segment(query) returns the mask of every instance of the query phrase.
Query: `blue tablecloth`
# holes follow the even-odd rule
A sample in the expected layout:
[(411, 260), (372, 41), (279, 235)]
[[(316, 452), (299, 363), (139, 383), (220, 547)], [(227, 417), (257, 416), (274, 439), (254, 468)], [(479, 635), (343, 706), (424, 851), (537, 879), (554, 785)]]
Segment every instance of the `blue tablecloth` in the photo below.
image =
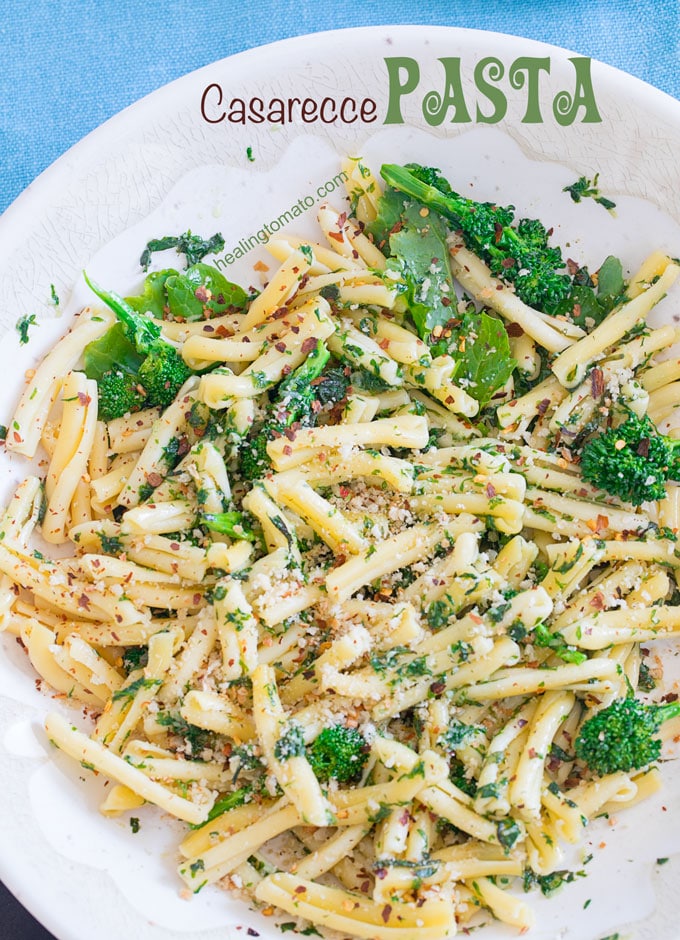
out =
[[(0, 213), (44, 169), (83, 136), (123, 108), (166, 83), (212, 61), (264, 43), (318, 30), (390, 23), (441, 24), (507, 32), (564, 46), (623, 69), (680, 99), (679, 0), (532, 0), (429, 0), (426, 11), (410, 0), (365, 0), (358, 4), (317, 4), (308, 0), (260, 0), (257, 4), (220, 0), (178, 0), (164, 4), (146, 0), (35, 0), (30, 3), (0, 0), (0, 156)], [(48, 936), (0, 886), (0, 936), (5, 940), (48, 940)]]
[(310, 0), (262, 0), (256, 3), (237, 3), (232, 0), (183, 0), (168, 3), (140, 0), (35, 0), (30, 3), (0, 0), (0, 155), (0, 213), (46, 167), (91, 130), (129, 104), (179, 76), (215, 60), (264, 43), (323, 29), (390, 23), (442, 24), (507, 32), (553, 43), (612, 64), (645, 80), (676, 97), (680, 97), (678, 38), (680, 7), (678, 0), (511, 0), (430, 0), (425, 6), (406, 0), (368, 0), (355, 4), (318, 4)]

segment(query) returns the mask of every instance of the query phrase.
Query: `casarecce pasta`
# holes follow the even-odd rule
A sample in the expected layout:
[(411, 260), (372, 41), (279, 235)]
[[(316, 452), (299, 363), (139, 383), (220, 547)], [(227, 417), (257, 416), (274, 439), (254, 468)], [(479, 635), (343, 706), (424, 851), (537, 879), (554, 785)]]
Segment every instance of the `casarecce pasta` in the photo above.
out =
[[(649, 767), (597, 777), (576, 758), (573, 745), (583, 721), (649, 676), (640, 646), (678, 635), (678, 487), (668, 482), (666, 498), (634, 506), (581, 477), (578, 451), (600, 420), (611, 426), (625, 410), (660, 421), (673, 411), (679, 363), (657, 357), (679, 337), (676, 327), (646, 328), (646, 314), (671, 291), (680, 269), (666, 254), (652, 255), (595, 324), (533, 307), (449, 226), (442, 257), (429, 257), (419, 281), (391, 239), (410, 230), (426, 241), (438, 224), (427, 207), (406, 201), (380, 238), (380, 184), (360, 159), (345, 160), (353, 214), (323, 205), (317, 242), (284, 233), (268, 245), (278, 266), (258, 295), (225, 302), (222, 274), (200, 271), (199, 317), (143, 312), (161, 338), (184, 358), (187, 376), (170, 402), (159, 406), (139, 382), (136, 408), (103, 420), (101, 380), (88, 374), (88, 351), (111, 331), (120, 298), (85, 310), (27, 383), (5, 445), (20, 457), (48, 453), (46, 478), (28, 474), (4, 511), (0, 544), (0, 628), (19, 637), (36, 672), (56, 696), (86, 705), (93, 720), (89, 731), (76, 730), (64, 711), (51, 711), (44, 724), (50, 740), (74, 759), (113, 782), (101, 811), (114, 816), (150, 803), (193, 827), (180, 846), (179, 881), (192, 893), (217, 882), (275, 914), (368, 940), (450, 937), (482, 909), (522, 930), (534, 923), (531, 906), (512, 886), (562, 872), (565, 844), (577, 842), (597, 813), (634, 804), (660, 787), (660, 773)], [(37, 539), (72, 549), (54, 556), (34, 546)], [(433, 284), (442, 316), (433, 319)]]

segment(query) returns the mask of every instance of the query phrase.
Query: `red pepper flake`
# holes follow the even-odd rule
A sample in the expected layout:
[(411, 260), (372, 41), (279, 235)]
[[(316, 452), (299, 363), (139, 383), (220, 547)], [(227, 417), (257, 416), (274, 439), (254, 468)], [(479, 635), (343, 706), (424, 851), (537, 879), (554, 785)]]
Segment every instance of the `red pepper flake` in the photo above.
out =
[(386, 868), (382, 867), (375, 869), (374, 874), (377, 879), (382, 880), (387, 877), (388, 872)]
[(387, 923), (391, 914), (392, 910), (392, 905), (386, 904), (384, 908), (382, 909), (381, 913), (381, 917), (384, 923)]
[(550, 400), (551, 399), (547, 398), (538, 403), (537, 410), (539, 415), (544, 416), (547, 410), (550, 405)]
[(637, 450), (637, 454), (640, 456), (645, 458), (649, 456), (650, 439), (648, 437), (644, 437), (639, 440)]
[(299, 885), (294, 889), (294, 893), (299, 894), (305, 893), (307, 889), (306, 890), (306, 886), (302, 885)]
[(301, 349), (302, 353), (306, 355), (310, 353), (317, 348), (318, 341), (316, 337), (307, 337), (302, 344)]
[(512, 322), (506, 325), (506, 331), (509, 336), (516, 338), (521, 337), (524, 333), (524, 331), (520, 324)]
[(84, 407), (86, 407), (92, 402), (91, 396), (83, 392), (78, 392), (77, 396), (80, 404)]
[(89, 597), (83, 593), (78, 599), (78, 607), (85, 608), (83, 609), (90, 610), (90, 604)]
[(580, 303), (574, 303), (572, 310), (572, 316), (575, 321), (580, 317), (582, 308)]
[(445, 681), (439, 680), (432, 683), (429, 687), (429, 691), (435, 696), (440, 695), (446, 690), (446, 686)]
[(282, 377), (284, 377), (288, 375), (292, 371), (292, 367), (288, 364), (287, 364), (283, 366), (282, 371)]
[(275, 348), (278, 352), (283, 353), (286, 351), (286, 346), (285, 342), (281, 341), (280, 341), (275, 344)]
[(210, 299), (210, 295), (204, 285), (199, 285), (194, 292), (194, 295), (198, 301), (204, 304)]
[(156, 487), (160, 485), (162, 481), (161, 475), (157, 472), (154, 471), (146, 475), (147, 482), (153, 487)]
[(178, 542), (171, 542), (170, 545), (171, 550), (175, 551), (179, 551), (180, 550), (180, 546)]
[(568, 273), (573, 277), (579, 270), (579, 265), (572, 258), (568, 258), (566, 262)]
[(511, 258), (506, 258), (501, 261), (501, 266), (506, 270), (514, 267), (516, 263), (515, 259)]
[(195, 593), (192, 599), (195, 606), (199, 605), (201, 601), (202, 597), (200, 593)]
[(590, 601), (590, 605), (597, 610), (605, 610), (605, 598), (601, 592), (597, 592)]
[(284, 433), (287, 439), (291, 442), (295, 440), (296, 434), (294, 430), (290, 427), (289, 427), (284, 430)]
[(296, 325), (292, 325), (294, 326), (291, 326), (291, 332), (293, 332), (293, 334), (298, 335), (300, 332), (300, 327)]
[(487, 497), (491, 499), (496, 496), (496, 490), (492, 483), (487, 483), (486, 487), (486, 491)]
[(596, 520), (587, 520), (586, 524), (590, 530), (597, 534), (601, 534), (609, 525), (609, 520), (607, 516), (598, 513)]
[(347, 221), (347, 214), (346, 212), (342, 212), (339, 216), (337, 222), (339, 230), (340, 229), (344, 227), (344, 226)]
[(289, 445), (285, 445), (283, 449), (284, 456), (288, 456), (292, 455), (292, 449)]
[(22, 442), (22, 438), (18, 432), (14, 430), (13, 435), (13, 439), (16, 443), (20, 443)]
[(262, 260), (258, 260), (253, 266), (254, 270), (262, 272), (269, 270), (269, 267)]
[(344, 242), (344, 235), (340, 232), (332, 232), (332, 231), (328, 233), (328, 237), (340, 243)]
[(494, 225), (494, 238), (495, 244), (499, 243), (502, 237), (503, 230), (503, 226), (497, 221)]
[(271, 315), (271, 319), (277, 320), (281, 319), (287, 315), (289, 311), (286, 306), (281, 306), (274, 311)]
[(442, 306), (447, 307), (451, 305), (451, 299), (445, 296), (441, 296), (441, 302)]
[(602, 369), (596, 366), (591, 373), (591, 393), (594, 398), (600, 398), (604, 392), (604, 377)]
[(379, 341), (378, 346), (379, 344), (380, 348), (386, 351), (389, 347), (389, 339), (385, 338), (384, 338)]

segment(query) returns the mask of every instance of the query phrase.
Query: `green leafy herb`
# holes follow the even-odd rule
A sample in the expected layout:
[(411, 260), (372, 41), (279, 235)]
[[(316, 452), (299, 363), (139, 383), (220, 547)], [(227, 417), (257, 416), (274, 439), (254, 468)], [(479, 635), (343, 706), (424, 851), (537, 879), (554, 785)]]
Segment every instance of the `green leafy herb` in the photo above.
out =
[(131, 830), (135, 834), (140, 831), (140, 822), (139, 818), (135, 817), (130, 817), (129, 822)]
[(599, 173), (596, 173), (592, 181), (583, 175), (575, 182), (563, 188), (563, 192), (569, 193), (572, 199), (575, 203), (579, 203), (585, 198), (591, 198), (606, 209), (610, 211), (616, 207), (616, 203), (609, 199), (601, 195), (598, 185), (599, 179)]
[(37, 326), (36, 314), (31, 314), (20, 317), (17, 321), (15, 326), (19, 336), (19, 340), (21, 345), (27, 344), (29, 340), (29, 330), (31, 326)]
[(195, 264), (201, 261), (205, 256), (222, 250), (226, 244), (221, 233), (216, 233), (207, 240), (188, 231), (178, 236), (165, 236), (159, 239), (153, 239), (148, 242), (140, 258), (140, 264), (144, 272), (149, 268), (152, 253), (176, 247), (178, 253), (185, 254), (187, 265)]
[(506, 817), (498, 822), (496, 828), (496, 832), (499, 843), (502, 845), (506, 852), (509, 852), (516, 843), (521, 838), (521, 831), (516, 821), (510, 817)]
[(552, 649), (559, 658), (568, 663), (579, 664), (583, 662), (587, 659), (587, 655), (573, 646), (566, 644), (561, 634), (557, 632), (551, 632), (545, 624), (541, 622), (536, 625), (533, 629), (534, 641), (535, 645), (539, 647)]
[(213, 743), (214, 735), (210, 732), (186, 721), (179, 712), (166, 710), (157, 712), (156, 719), (159, 725), (167, 728), (170, 732), (183, 738), (189, 746), (192, 756), (196, 755)]
[(113, 692), (112, 701), (125, 701), (132, 700), (141, 689), (151, 689), (156, 688), (161, 684), (160, 680), (148, 679), (141, 677), (129, 684), (120, 688)]
[(301, 726), (295, 722), (291, 722), (288, 727), (275, 743), (274, 750), (274, 755), (277, 760), (284, 762), (288, 760), (292, 757), (304, 756), (305, 750), (304, 734)]
[(146, 667), (148, 660), (148, 647), (144, 646), (132, 646), (125, 649), (122, 657), (123, 663), (123, 667), (127, 675), (134, 671)]

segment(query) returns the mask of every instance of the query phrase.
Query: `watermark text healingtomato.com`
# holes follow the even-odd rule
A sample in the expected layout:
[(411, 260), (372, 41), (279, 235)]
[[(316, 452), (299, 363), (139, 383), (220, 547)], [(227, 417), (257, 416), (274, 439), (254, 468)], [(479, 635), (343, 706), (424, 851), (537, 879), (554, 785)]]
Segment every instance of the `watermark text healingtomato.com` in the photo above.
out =
[(344, 171), (340, 171), (336, 175), (317, 186), (313, 194), (308, 194), (299, 198), (297, 202), (282, 212), (276, 217), (266, 222), (253, 234), (241, 238), (237, 245), (213, 262), (217, 268), (223, 269), (240, 259), (255, 248), (265, 244), (269, 238), (276, 234), (323, 200), (327, 197), (343, 187), (348, 178)]

